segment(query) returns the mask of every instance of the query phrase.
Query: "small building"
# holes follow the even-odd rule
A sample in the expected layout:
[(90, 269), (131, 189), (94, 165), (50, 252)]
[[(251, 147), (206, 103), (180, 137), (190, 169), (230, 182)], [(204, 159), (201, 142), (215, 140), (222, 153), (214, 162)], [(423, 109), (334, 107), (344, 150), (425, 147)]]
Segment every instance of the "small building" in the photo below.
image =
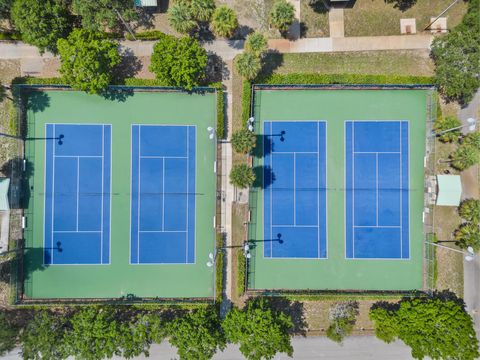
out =
[(140, 7), (157, 7), (157, 0), (134, 0), (135, 6)]
[(459, 175), (437, 175), (437, 198), (436, 205), (441, 206), (457, 206), (460, 204), (462, 193), (462, 188), (461, 179)]

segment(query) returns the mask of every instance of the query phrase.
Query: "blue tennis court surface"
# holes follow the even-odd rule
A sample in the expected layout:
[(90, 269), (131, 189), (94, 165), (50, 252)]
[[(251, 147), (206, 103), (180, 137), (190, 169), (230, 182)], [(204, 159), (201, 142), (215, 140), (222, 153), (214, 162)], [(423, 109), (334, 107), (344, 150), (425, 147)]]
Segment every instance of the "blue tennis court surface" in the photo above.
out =
[(278, 121), (265, 121), (264, 126), (264, 257), (273, 258), (327, 258), (326, 174), (326, 123), (321, 121), (296, 121), (292, 122)]
[(45, 195), (44, 252), (44, 264), (108, 264), (110, 257), (110, 206), (111, 125), (46, 124)]
[(409, 126), (407, 121), (347, 121), (345, 125), (346, 145), (346, 258), (385, 259), (409, 259)]
[(145, 125), (132, 125), (132, 189), (131, 212), (131, 264), (195, 263), (195, 182), (196, 126)]

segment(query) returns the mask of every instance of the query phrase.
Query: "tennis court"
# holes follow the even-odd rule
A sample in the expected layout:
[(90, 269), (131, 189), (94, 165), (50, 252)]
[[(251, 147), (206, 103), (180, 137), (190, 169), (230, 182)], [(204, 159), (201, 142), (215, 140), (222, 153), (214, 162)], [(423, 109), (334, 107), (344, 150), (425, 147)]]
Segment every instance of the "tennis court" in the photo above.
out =
[(46, 136), (45, 153), (46, 160), (45, 181), (45, 213), (44, 264), (108, 264), (110, 257), (110, 198), (111, 126), (100, 124), (91, 125), (77, 124), (46, 124), (45, 132)]
[(345, 122), (346, 186), (346, 258), (391, 259), (409, 259), (409, 139), (409, 129), (407, 121), (349, 121)]
[(423, 289), (423, 252), (424, 226), (423, 222), (425, 173), (424, 166), (426, 122), (434, 118), (431, 111), (434, 94), (428, 89), (383, 88), (379, 86), (369, 88), (336, 88), (257, 85), (253, 92), (252, 112), (257, 143), (253, 156), (253, 166), (257, 179), (249, 192), (249, 210), (248, 239), (251, 245), (251, 256), (248, 262), (248, 288), (254, 290), (393, 290)]
[(193, 263), (195, 259), (195, 149), (196, 126), (132, 125), (132, 176), (131, 243), (131, 263), (137, 264), (154, 263)]
[(264, 214), (264, 256), (271, 258), (323, 258), (327, 257), (326, 200), (326, 123), (319, 121), (264, 121), (264, 128)]
[(90, 299), (183, 298), (210, 299), (215, 295), (214, 268), (206, 266), (210, 254), (215, 252), (216, 186), (216, 143), (211, 129), (215, 129), (217, 96), (214, 88), (190, 93), (165, 88), (117, 88), (119, 97), (104, 97), (66, 89), (43, 89), (24, 87), (27, 104), (27, 138), (25, 152), (28, 185), (25, 189), (25, 250), (23, 293), (24, 299)]

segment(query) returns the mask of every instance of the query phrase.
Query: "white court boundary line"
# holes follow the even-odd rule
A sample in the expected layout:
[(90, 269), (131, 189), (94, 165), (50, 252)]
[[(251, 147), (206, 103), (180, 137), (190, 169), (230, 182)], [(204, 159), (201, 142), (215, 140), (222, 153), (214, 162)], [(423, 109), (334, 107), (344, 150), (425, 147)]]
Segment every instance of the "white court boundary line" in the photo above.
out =
[[(400, 155), (400, 174), (402, 170), (403, 164), (402, 149), (403, 145), (401, 133), (402, 133), (402, 123), (407, 123), (407, 148), (409, 158), (410, 156), (410, 135), (409, 137), (410, 124), (410, 120), (344, 120), (344, 151), (346, 151), (346, 127), (347, 123), (352, 123), (352, 167), (354, 170), (354, 155), (358, 153), (376, 154), (381, 153), (391, 153)], [(399, 124), (400, 142), (400, 151), (396, 152), (356, 152), (354, 146), (355, 135), (354, 130), (356, 122), (366, 122), (370, 123), (383, 122), (395, 122)], [(410, 244), (411, 240), (409, 235), (409, 257), (402, 257), (403, 241), (403, 233), (402, 226), (366, 226), (364, 228), (400, 228), (400, 257), (396, 258), (389, 257), (377, 258), (365, 258), (355, 257), (354, 246), (354, 228), (363, 228), (364, 226), (356, 226), (354, 224), (354, 190), (355, 188), (353, 179), (354, 175), (354, 171), (352, 171), (352, 253), (353, 257), (347, 257), (347, 251), (346, 240), (345, 243), (345, 260), (353, 261), (358, 260), (362, 261), (369, 260), (410, 261), (411, 259)], [(347, 195), (345, 195), (345, 208), (344, 212), (345, 230), (345, 240), (347, 227), (346, 220), (346, 201)], [(346, 152), (344, 156), (345, 161), (344, 172), (344, 186), (346, 190)], [(400, 205), (400, 223), (403, 224), (403, 204)], [(403, 186), (401, 174), (400, 177), (400, 198), (402, 198)], [(410, 200), (409, 202), (408, 229), (410, 235), (411, 226), (410, 225)], [(407, 164), (408, 173), (410, 168), (410, 157)], [(408, 182), (410, 185), (410, 176), (408, 175)], [(378, 191), (378, 180), (377, 182), (377, 193)], [(377, 214), (378, 212), (378, 205), (377, 207)]]
[[(319, 147), (319, 124), (324, 122), (325, 144), (325, 186), (328, 190), (328, 177), (326, 173), (328, 166), (327, 147), (328, 135), (327, 120), (265, 120), (263, 123), (263, 136), (267, 136), (271, 139), (273, 128), (273, 122), (296, 123), (317, 123), (317, 150)], [(270, 246), (270, 257), (266, 256), (263, 248), (262, 257), (272, 261), (285, 259), (302, 260), (328, 260), (328, 191), (325, 191), (325, 248), (326, 246), (325, 257), (320, 257), (320, 237), (317, 237), (317, 257), (273, 257), (273, 241)], [(270, 239), (273, 240), (273, 227), (278, 225), (273, 225), (272, 206), (272, 186), (270, 186)], [(319, 159), (320, 155), (319, 151), (305, 152), (279, 152), (275, 151), (275, 154), (294, 154), (298, 153), (303, 154), (317, 154), (317, 166), (319, 169)], [(265, 177), (263, 174), (263, 187), (262, 191), (263, 203), (262, 209), (263, 213), (263, 228), (265, 228)], [(317, 196), (318, 200), (317, 205), (317, 211), (318, 215), (317, 222), (318, 234), (320, 231), (320, 224), (319, 220), (320, 206), (319, 202), (320, 194), (320, 190), (317, 189)], [(270, 143), (270, 166), (273, 171), (273, 148)], [(263, 163), (265, 166), (265, 142), (263, 148)], [(270, 132), (267, 134), (265, 130), (268, 123)], [(291, 225), (287, 227), (311, 227), (309, 226), (301, 226)], [(317, 175), (317, 188), (320, 179)], [(265, 229), (263, 229), (263, 237), (265, 237)], [(296, 211), (294, 205), (294, 217)]]
[[(102, 180), (105, 172), (104, 165), (104, 157), (103, 153), (105, 137), (104, 132), (105, 126), (109, 127), (110, 133), (110, 147), (112, 147), (112, 125), (99, 123), (44, 123), (44, 134), (46, 135), (48, 126), (52, 126), (53, 137), (56, 138), (56, 125), (69, 126), (102, 126), (102, 155), (89, 156), (64, 156), (55, 154), (55, 142), (52, 146), (52, 193), (51, 202), (52, 206), (51, 217), (51, 229), (50, 233), (51, 241), (51, 262), (46, 264), (45, 251), (45, 224), (47, 196), (44, 197), (44, 206), (43, 235), (44, 239), (43, 244), (44, 248), (43, 255), (43, 265), (48, 266), (88, 266), (111, 265), (111, 226), (108, 237), (109, 249), (109, 255), (108, 262), (103, 262), (103, 246), (104, 244), (103, 219), (101, 223), (102, 231), (72, 231), (72, 233), (88, 233), (101, 232), (100, 243), (100, 252), (101, 254), (99, 263), (54, 263), (53, 238), (54, 233), (63, 233), (54, 229), (54, 199), (55, 193), (54, 189), (55, 183), (55, 158), (78, 158), (78, 162), (80, 157), (91, 158), (102, 158)], [(47, 141), (44, 148), (44, 190), (46, 195), (46, 177), (47, 147), (49, 142)], [(103, 190), (104, 186), (104, 181), (102, 181), (102, 192), (101, 196), (102, 206), (102, 211), (101, 215), (103, 218), (103, 207), (105, 194)], [(110, 174), (112, 171), (112, 152), (110, 152)], [(110, 205), (112, 198), (111, 193), (112, 191), (110, 175)], [(111, 206), (109, 212), (109, 220), (111, 225)], [(79, 171), (77, 171), (77, 185), (79, 180)], [(78, 200), (77, 202), (77, 219), (78, 217)], [(77, 200), (78, 198), (78, 185), (77, 187)], [(77, 224), (78, 227), (78, 219)]]
[[(185, 243), (186, 241), (186, 260), (188, 260), (188, 242), (189, 232), (188, 228), (189, 224), (188, 220), (189, 216), (188, 207), (189, 195), (189, 175), (187, 175), (187, 200), (186, 223), (187, 229), (180, 231), (146, 231), (140, 230), (140, 159), (145, 158), (159, 158), (166, 159), (187, 159), (187, 171), (189, 168), (191, 159), (189, 158), (187, 150), (187, 156), (140, 156), (140, 131), (141, 127), (185, 127), (187, 132), (186, 137), (186, 146), (188, 150), (189, 140), (190, 128), (194, 128), (195, 153), (195, 161), (194, 165), (196, 173), (197, 165), (197, 150), (196, 125), (180, 124), (130, 124), (131, 140), (132, 142), (130, 147), (131, 157), (130, 163), (131, 173), (131, 183), (130, 187), (133, 189), (133, 151), (133, 126), (138, 128), (138, 165), (138, 196), (137, 213), (138, 217), (137, 224), (137, 263), (132, 262), (131, 250), (132, 239), (130, 235), (130, 243), (129, 265), (149, 266), (153, 265), (157, 266), (162, 265), (196, 265), (196, 226), (195, 224), (193, 231), (194, 236), (193, 240), (194, 251), (193, 262), (175, 262), (153, 263), (155, 262), (141, 263), (140, 260), (139, 253), (140, 247), (139, 243), (140, 239), (139, 233), (186, 233)], [(132, 217), (133, 205), (132, 201), (133, 191), (130, 193), (130, 234), (132, 233)], [(195, 209), (194, 210), (194, 220), (196, 224), (196, 199), (194, 198)], [(163, 205), (162, 206), (162, 218), (165, 212)], [(195, 181), (195, 196), (196, 193), (197, 181)], [(162, 195), (164, 197), (164, 190)], [(162, 220), (162, 227), (163, 225), (163, 218)], [(164, 180), (162, 185), (164, 185)]]

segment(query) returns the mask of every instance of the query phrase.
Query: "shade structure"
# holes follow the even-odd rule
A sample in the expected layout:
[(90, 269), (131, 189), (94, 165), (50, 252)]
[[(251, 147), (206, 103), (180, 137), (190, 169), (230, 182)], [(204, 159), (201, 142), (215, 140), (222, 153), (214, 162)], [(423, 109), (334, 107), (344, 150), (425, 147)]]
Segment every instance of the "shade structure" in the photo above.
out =
[(458, 206), (461, 200), (462, 190), (461, 179), (459, 175), (437, 175), (437, 184), (438, 188), (437, 205), (440, 206)]
[(156, 7), (157, 5), (157, 0), (135, 0), (135, 6), (142, 7)]
[(10, 182), (10, 178), (0, 178), (0, 211), (10, 210), (9, 204), (8, 197), (8, 191)]

